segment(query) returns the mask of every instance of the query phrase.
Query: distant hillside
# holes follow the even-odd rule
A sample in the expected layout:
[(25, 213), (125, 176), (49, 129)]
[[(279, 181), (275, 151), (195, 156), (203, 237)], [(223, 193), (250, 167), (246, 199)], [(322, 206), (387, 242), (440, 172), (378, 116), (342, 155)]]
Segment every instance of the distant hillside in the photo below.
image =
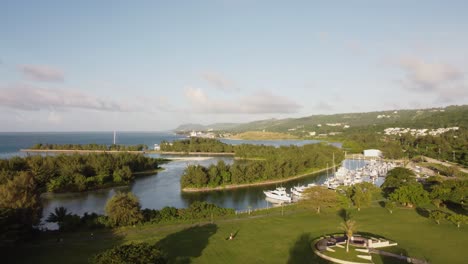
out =
[(401, 110), (381, 111), (362, 113), (348, 113), (328, 115), (314, 115), (300, 118), (274, 119), (262, 120), (241, 124), (215, 124), (206, 126), (191, 124), (179, 126), (176, 130), (205, 130), (210, 129), (221, 131), (237, 132), (254, 131), (284, 132), (298, 135), (311, 132), (321, 133), (338, 132), (357, 129), (371, 126), (379, 130), (386, 127), (436, 128), (440, 127), (457, 126), (468, 128), (468, 104), (461, 106), (451, 106), (443, 108), (437, 108), (410, 110)]
[(190, 131), (194, 130), (197, 131), (206, 131), (211, 129), (216, 131), (223, 130), (229, 130), (235, 127), (241, 125), (238, 123), (216, 123), (214, 124), (207, 125), (195, 124), (184, 124), (179, 126), (175, 129), (173, 130), (178, 131)]

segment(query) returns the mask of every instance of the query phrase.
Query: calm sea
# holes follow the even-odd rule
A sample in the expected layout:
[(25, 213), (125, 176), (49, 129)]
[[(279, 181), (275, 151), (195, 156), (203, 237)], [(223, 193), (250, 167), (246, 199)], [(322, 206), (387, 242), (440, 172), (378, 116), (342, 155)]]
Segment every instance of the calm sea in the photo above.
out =
[[(89, 144), (93, 143), (98, 144), (105, 144), (109, 145), (113, 143), (113, 132), (0, 132), (0, 158), (6, 158), (17, 155), (26, 155), (18, 151), (21, 149), (27, 148), (39, 143), (58, 144)], [(164, 132), (117, 132), (116, 143), (126, 145), (147, 144), (150, 148), (155, 144), (159, 144), (162, 140), (170, 141), (183, 138), (183, 137), (172, 133)]]

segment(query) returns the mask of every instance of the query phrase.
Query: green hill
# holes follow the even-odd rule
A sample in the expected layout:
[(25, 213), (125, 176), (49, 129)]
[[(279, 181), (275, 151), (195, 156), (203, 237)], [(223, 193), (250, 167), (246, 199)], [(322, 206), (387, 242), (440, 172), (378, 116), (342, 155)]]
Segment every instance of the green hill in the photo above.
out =
[[(192, 124), (179, 126), (175, 131), (188, 130), (206, 130), (210, 129), (220, 131), (236, 132), (255, 131), (284, 132), (297, 135), (302, 135), (309, 132), (323, 133), (336, 132), (342, 132), (347, 129), (352, 130), (356, 128), (373, 127), (377, 130), (381, 130), (387, 127), (435, 128), (441, 127), (458, 126), (468, 128), (468, 105), (450, 106), (443, 108), (415, 109), (416, 110), (397, 110), (381, 111), (361, 113), (347, 113), (328, 115), (313, 115), (306, 117), (299, 118), (273, 119), (262, 120), (241, 124), (230, 123), (222, 124), (202, 125)], [(344, 127), (349, 125), (349, 129)]]

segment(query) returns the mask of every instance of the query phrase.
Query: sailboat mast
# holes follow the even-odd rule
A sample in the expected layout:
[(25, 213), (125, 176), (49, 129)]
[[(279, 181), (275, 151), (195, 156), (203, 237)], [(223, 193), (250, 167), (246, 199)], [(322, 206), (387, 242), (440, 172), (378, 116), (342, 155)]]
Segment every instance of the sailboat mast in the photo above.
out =
[(113, 143), (115, 146), (116, 142), (116, 132), (114, 129), (113, 139)]
[(336, 174), (335, 167), (335, 156), (333, 152), (333, 170), (334, 176)]

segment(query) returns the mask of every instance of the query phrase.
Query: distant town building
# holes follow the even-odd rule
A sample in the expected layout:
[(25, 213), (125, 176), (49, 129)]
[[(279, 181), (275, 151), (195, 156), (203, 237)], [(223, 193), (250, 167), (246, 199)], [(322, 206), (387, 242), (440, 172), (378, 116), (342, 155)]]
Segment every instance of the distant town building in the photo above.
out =
[(309, 132), (309, 136), (315, 136), (316, 134), (316, 133), (314, 130), (313, 132)]
[(194, 137), (207, 138), (215, 138), (215, 134), (211, 133), (212, 132), (206, 133), (204, 133), (200, 131), (196, 132), (197, 131), (193, 131), (190, 133), (190, 137)]
[(402, 134), (406, 134), (408, 133), (414, 136), (425, 136), (430, 135), (434, 136), (439, 135), (445, 133), (449, 131), (455, 131), (459, 129), (459, 127), (440, 128), (434, 129), (428, 130), (430, 129), (421, 129), (401, 128), (397, 127), (395, 128), (386, 128), (384, 131), (386, 135), (396, 135), (401, 136)]
[(389, 118), (392, 116), (388, 115), (379, 115), (378, 114), (377, 119), (385, 118)]
[(376, 149), (367, 149), (366, 151), (365, 149), (363, 153), (365, 157), (381, 157), (383, 156), (381, 151)]
[(154, 149), (155, 151), (159, 151), (160, 149), (160, 145), (158, 144), (154, 144)]

